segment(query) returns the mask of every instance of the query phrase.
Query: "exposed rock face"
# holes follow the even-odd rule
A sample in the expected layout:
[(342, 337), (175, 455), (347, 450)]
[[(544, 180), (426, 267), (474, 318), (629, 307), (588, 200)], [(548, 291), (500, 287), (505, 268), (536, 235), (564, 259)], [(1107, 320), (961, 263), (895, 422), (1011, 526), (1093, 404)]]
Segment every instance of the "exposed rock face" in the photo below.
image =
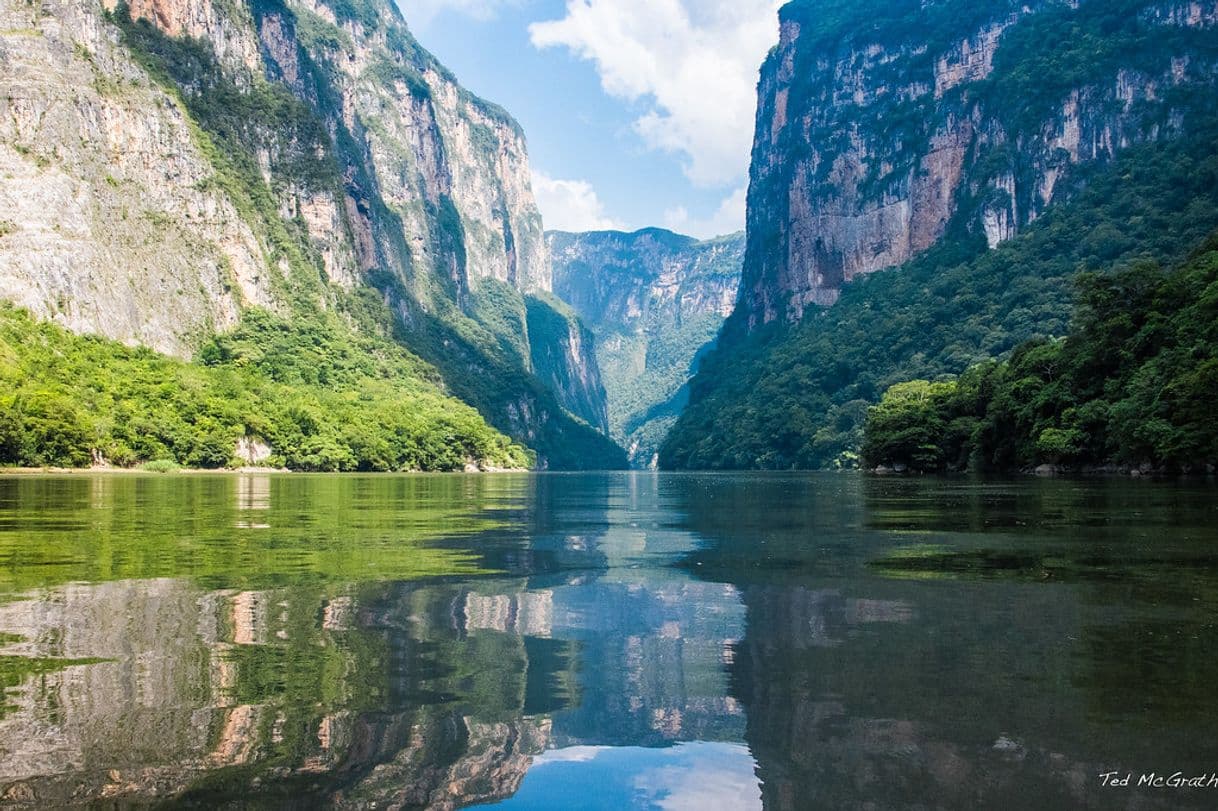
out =
[[(547, 294), (553, 282), (539, 213), (533, 198), (524, 135), (506, 112), (471, 95), (413, 39), (392, 0), (259, 0), (96, 0), (0, 1), (0, 296), (79, 332), (96, 333), (188, 358), (207, 336), (234, 327), (247, 307), (263, 307), (286, 315), (296, 306), (331, 309), (371, 291), (397, 313), (399, 324), (376, 324), (439, 367), (453, 393), (477, 407), (493, 424), (538, 449), (543, 465), (564, 446), (586, 447), (586, 464), (600, 468), (625, 464), (612, 444), (594, 433), (606, 423), (598, 370), (575, 322), (548, 346), (531, 338), (524, 295)], [(250, 115), (236, 122), (224, 117), (234, 106)]]
[(594, 348), (595, 338), (569, 307), (551, 296), (530, 296), (526, 299), (528, 332), (531, 339), (531, 359), (534, 372), (556, 392), (563, 407), (602, 433), (609, 433), (607, 398)]
[(634, 467), (653, 467), (658, 445), (680, 409), (683, 388), (691, 375), (696, 355), (714, 338), (736, 299), (744, 248), (744, 234), (702, 242), (656, 228), (633, 233), (603, 232), (576, 234), (553, 232), (547, 235), (554, 264), (554, 289), (590, 325), (596, 337), (596, 350), (608, 395), (608, 416), (611, 435), (628, 449)]
[[(540, 218), (532, 193), (526, 146), (519, 126), (502, 110), (467, 93), (448, 72), (414, 41), (393, 4), (378, 1), (363, 4), (367, 12), (352, 19), (346, 5), (319, 0), (293, 0), (258, 12), (256, 20), (270, 75), (280, 77), (304, 98), (312, 98), (335, 127), (345, 127), (356, 140), (356, 154), (344, 156), (367, 170), (369, 189), (348, 183), (346, 207), (352, 218), (361, 268), (392, 267), (420, 293), (428, 292), (421, 279), (434, 275), (452, 283), (461, 299), (482, 279), (495, 279), (523, 290), (549, 290), (551, 283)], [(327, 79), (332, 99), (316, 98), (308, 80), (320, 73)], [(385, 207), (379, 211), (360, 198), (375, 192)]]
[(1068, 26), (1071, 16), (1102, 7), (1102, 0), (1071, 3), (938, 0), (859, 9), (862, 19), (836, 29), (812, 0), (797, 0), (782, 10), (782, 39), (762, 69), (749, 201), (748, 249), (738, 315), (746, 330), (774, 320), (798, 320), (808, 307), (831, 305), (850, 279), (904, 263), (937, 243), (953, 225), (985, 236), (992, 247), (1020, 232), (1062, 194), (1062, 180), (1076, 165), (1108, 161), (1118, 150), (1140, 142), (1165, 138), (1185, 125), (1177, 100), (1191, 83), (1213, 81), (1212, 64), (1191, 57), (1189, 29), (1201, 37), (1211, 35), (1218, 7), (1214, 2), (1146, 2), (1137, 20), (1159, 30), (1140, 38), (1171, 58), (1143, 59), (1116, 54), (1092, 57), (1091, 74), (1074, 86), (1057, 87), (1064, 79), (1055, 75), (1028, 89), (1010, 67), (1017, 61), (1003, 50), (1036, 48), (1026, 32), (1032, 19), (1052, 14)]
[(200, 336), (234, 326), (244, 305), (276, 306), (270, 278), (276, 273), (258, 239), (227, 197), (208, 184), (215, 170), (193, 139), (186, 116), (174, 99), (154, 85), (117, 42), (116, 32), (102, 20), (98, 6), (58, 0), (32, 5), (16, 0), (0, 3), (0, 216), (0, 296), (71, 329), (144, 344), (171, 354), (186, 355)]
[[(249, 24), (251, 20), (248, 12), (239, 4), (226, 3), (222, 0), (128, 0), (127, 4), (134, 19), (145, 18), (172, 37), (188, 37), (208, 41), (212, 46), (219, 61), (230, 69), (244, 69), (251, 73), (261, 73), (262, 66), (258, 40)], [(120, 0), (101, 0), (107, 11), (114, 11)]]

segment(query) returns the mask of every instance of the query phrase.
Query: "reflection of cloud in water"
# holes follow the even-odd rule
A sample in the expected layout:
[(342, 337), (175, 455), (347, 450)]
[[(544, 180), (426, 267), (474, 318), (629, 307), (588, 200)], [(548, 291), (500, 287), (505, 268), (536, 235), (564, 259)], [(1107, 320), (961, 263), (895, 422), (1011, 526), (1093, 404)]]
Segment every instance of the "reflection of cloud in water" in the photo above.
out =
[[(754, 773), (755, 763), (747, 748), (737, 744), (696, 742), (661, 748), (577, 746), (547, 751), (535, 759), (517, 794), (498, 807), (509, 808), (550, 809), (588, 807), (632, 809), (662, 809), (666, 811), (712, 811), (716, 809), (761, 809), (761, 789)], [(595, 793), (589, 794), (589, 786), (595, 786)]]
[(667, 811), (706, 811), (710, 809), (758, 809), (762, 808), (760, 787), (754, 772), (755, 764), (746, 747), (736, 745), (688, 744), (675, 748), (676, 762), (640, 775), (635, 781), (635, 787), (643, 791), (653, 804)]
[(580, 762), (588, 762), (593, 760), (601, 753), (607, 751), (612, 747), (584, 746), (572, 746), (559, 749), (549, 750), (534, 760), (534, 769), (553, 763)]

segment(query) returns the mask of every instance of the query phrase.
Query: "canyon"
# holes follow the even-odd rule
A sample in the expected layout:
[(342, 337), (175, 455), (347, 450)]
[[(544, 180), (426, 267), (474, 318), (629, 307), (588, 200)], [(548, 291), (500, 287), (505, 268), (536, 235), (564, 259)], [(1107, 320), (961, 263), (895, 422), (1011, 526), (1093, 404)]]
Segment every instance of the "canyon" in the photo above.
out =
[(554, 264), (554, 289), (578, 314), (595, 336), (596, 355), (608, 392), (608, 417), (611, 437), (628, 450), (634, 468), (654, 468), (660, 443), (685, 404), (687, 382), (695, 370), (697, 359), (713, 342), (736, 299), (744, 247), (743, 233), (701, 241), (657, 228), (634, 232), (547, 233), (547, 241)]

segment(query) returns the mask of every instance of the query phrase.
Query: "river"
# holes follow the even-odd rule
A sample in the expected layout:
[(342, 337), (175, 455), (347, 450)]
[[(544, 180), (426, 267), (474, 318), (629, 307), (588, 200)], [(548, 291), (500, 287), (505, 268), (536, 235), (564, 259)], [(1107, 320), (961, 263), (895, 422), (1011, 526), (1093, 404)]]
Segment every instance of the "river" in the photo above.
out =
[(1139, 808), (1218, 807), (1218, 787), (1178, 786), (1218, 773), (1218, 489), (1213, 484), (1123, 480), (883, 478), (858, 474), (619, 474), (454, 476), (134, 475), (13, 476), (0, 480), (0, 804), (17, 809), (92, 805), (273, 808), (458, 808), (485, 803), (527, 809)]

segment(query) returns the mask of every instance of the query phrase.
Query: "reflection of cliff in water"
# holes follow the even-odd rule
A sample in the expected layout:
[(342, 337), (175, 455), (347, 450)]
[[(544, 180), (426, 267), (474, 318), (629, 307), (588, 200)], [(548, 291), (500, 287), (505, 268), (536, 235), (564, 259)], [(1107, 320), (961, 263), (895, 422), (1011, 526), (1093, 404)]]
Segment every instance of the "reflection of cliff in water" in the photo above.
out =
[[(335, 583), (312, 557), (291, 568), (294, 533), (275, 540), (294, 509), (310, 517), (307, 481), (242, 479), (226, 500), (213, 481), (199, 484), (209, 509), (237, 532), (233, 556), (267, 549), (265, 569), (244, 572), (209, 548), (202, 576), (122, 579), (81, 584), (47, 581), (0, 604), (0, 633), (20, 636), (2, 653), (62, 662), (102, 660), (30, 674), (8, 693), (9, 710), (0, 716), (0, 801), (28, 808), (99, 800), (278, 806), (300, 796), (330, 806), (462, 807), (513, 795), (536, 755), (551, 747), (584, 744), (662, 745), (692, 739), (738, 740), (744, 731), (743, 711), (727, 693), (726, 663), (741, 632), (742, 608), (735, 588), (692, 579), (665, 567), (673, 554), (691, 549), (691, 537), (645, 519), (657, 492), (558, 477), (461, 492), (430, 492), (426, 481), (412, 497), (435, 515), (472, 515), (494, 528), (480, 531), (473, 519), (461, 518), (462, 534), (428, 543), (434, 554), (451, 556), (506, 575), (361, 582), (351, 574)], [(343, 572), (390, 558), (394, 571), (412, 564), (391, 545), (389, 531), (410, 519), (361, 517), (370, 546), (352, 534)], [(74, 503), (73, 532), (100, 521), (90, 510), (102, 510), (113, 528), (123, 507), (122, 482), (107, 482), (91, 504)], [(187, 526), (159, 536), (180, 558), (198, 554), (190, 545), (233, 544), (229, 539), (192, 540)], [(114, 530), (106, 542), (119, 557), (130, 548), (150, 557), (157, 551), (144, 542), (125, 548), (123, 533)], [(325, 537), (342, 537), (342, 518), (336, 515), (308, 519)], [(328, 507), (381, 500), (375, 492), (333, 494)], [(149, 565), (126, 559), (114, 564), (115, 571), (141, 573)], [(173, 567), (161, 556), (153, 570)], [(356, 490), (376, 485), (349, 479)]]
[[(1096, 482), (1068, 487), (1037, 481), (998, 484), (824, 476), (709, 480), (680, 490), (687, 524), (707, 542), (683, 564), (690, 572), (737, 587), (747, 611), (745, 638), (732, 650), (731, 693), (746, 708), (747, 736), (768, 811), (811, 808), (907, 808), (924, 799), (941, 808), (1097, 808), (1098, 774), (1112, 769), (1209, 773), (1218, 747), (1205, 729), (1218, 717), (1212, 686), (1218, 667), (1200, 652), (1215, 640), (1211, 614), (1218, 606), (1218, 578), (1212, 564), (1196, 564), (1197, 545), (1147, 535), (1144, 515), (1171, 515), (1182, 539), (1203, 537), (1213, 491), (1128, 489), (1128, 482)], [(1104, 796), (1106, 808), (1205, 807), (1208, 794), (1136, 790)], [(946, 560), (942, 569), (891, 571), (870, 563), (896, 551), (916, 554), (925, 548)], [(1169, 626), (1156, 618), (1164, 605), (1192, 607), (1197, 619)], [(996, 568), (951, 565), (953, 556), (992, 562)], [(1161, 580), (1150, 563), (1170, 561), (1172, 577)], [(1003, 568), (1011, 558), (1035, 560), (1036, 566)]]
[[(446, 639), (427, 628), (379, 628), (363, 614), (364, 595), (326, 595), (308, 587), (236, 592), (200, 592), (181, 581), (161, 580), (64, 587), (0, 606), (0, 627), (27, 640), (7, 649), (27, 656), (106, 660), (38, 675), (7, 696), (12, 708), (0, 721), (0, 782), (5, 800), (35, 807), (104, 798), (145, 800), (181, 795), (210, 803), (234, 798), (314, 795), (341, 805), (363, 797), (439, 809), (509, 796), (549, 739), (549, 720), (522, 717), (527, 679), (559, 680), (528, 665), (523, 639), (499, 634), (496, 643), (448, 649), (443, 666), (419, 668)], [(430, 602), (436, 595), (407, 588), (407, 603)], [(442, 696), (433, 703), (411, 703), (409, 696)]]

